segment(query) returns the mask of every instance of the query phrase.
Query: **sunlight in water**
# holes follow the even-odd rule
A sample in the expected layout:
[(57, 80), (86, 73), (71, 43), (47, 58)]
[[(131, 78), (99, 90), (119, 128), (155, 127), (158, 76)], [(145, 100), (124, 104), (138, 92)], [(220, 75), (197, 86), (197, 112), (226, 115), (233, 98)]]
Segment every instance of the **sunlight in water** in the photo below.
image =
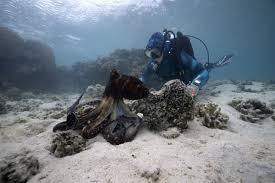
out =
[(64, 21), (80, 22), (88, 19), (92, 21), (96, 21), (102, 16), (116, 16), (125, 15), (129, 11), (136, 11), (140, 13), (148, 12), (153, 13), (156, 8), (164, 8), (163, 4), (165, 0), (77, 0), (79, 1), (71, 0), (34, 0), (34, 6), (39, 9), (45, 14), (52, 15), (59, 19), (61, 19)]

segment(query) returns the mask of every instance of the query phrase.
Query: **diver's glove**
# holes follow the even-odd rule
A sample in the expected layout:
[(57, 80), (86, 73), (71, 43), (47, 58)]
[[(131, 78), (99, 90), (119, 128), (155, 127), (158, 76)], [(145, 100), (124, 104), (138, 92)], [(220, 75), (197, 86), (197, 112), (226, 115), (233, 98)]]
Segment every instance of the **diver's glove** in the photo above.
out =
[(198, 94), (199, 90), (199, 86), (198, 86), (192, 82), (193, 83), (188, 84), (187, 87), (189, 94), (193, 97), (194, 97)]

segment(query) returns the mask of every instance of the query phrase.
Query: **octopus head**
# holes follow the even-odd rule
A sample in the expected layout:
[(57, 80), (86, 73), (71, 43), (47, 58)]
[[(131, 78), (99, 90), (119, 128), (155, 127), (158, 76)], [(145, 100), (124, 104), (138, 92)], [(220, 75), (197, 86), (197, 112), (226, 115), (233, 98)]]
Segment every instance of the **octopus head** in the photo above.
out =
[(144, 83), (137, 78), (133, 76), (125, 75), (119, 73), (115, 70), (112, 70), (109, 82), (109, 86), (113, 86), (111, 87), (106, 87), (105, 94), (112, 93), (112, 95), (116, 98), (123, 98), (131, 100), (135, 100), (147, 97), (149, 93), (149, 89), (144, 85)]

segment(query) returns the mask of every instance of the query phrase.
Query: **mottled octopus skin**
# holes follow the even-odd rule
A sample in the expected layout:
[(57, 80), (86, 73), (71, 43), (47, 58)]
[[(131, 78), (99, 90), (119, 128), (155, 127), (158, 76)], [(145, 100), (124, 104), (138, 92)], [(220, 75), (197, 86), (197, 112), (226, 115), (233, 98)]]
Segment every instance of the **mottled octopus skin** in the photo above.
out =
[[(95, 107), (82, 112), (79, 114), (68, 115), (66, 122), (59, 123), (54, 127), (53, 131), (59, 130), (78, 129), (82, 129), (81, 135), (86, 139), (95, 137), (99, 133), (105, 128), (108, 127), (104, 131), (104, 135), (109, 142), (113, 144), (117, 144), (125, 142), (131, 140), (135, 135), (141, 121), (141, 119), (135, 114), (131, 112), (127, 105), (123, 102), (123, 98), (131, 100), (135, 100), (147, 97), (149, 95), (149, 91), (140, 80), (132, 76), (123, 75), (114, 70), (111, 73), (110, 78), (105, 88), (102, 98), (97, 104), (91, 102), (91, 106), (96, 106)], [(120, 131), (115, 133), (112, 130), (115, 124), (121, 127)], [(69, 122), (74, 120), (74, 116), (76, 118), (74, 124)], [(77, 108), (81, 107), (84, 104), (77, 106)], [(89, 105), (89, 102), (84, 105)], [(120, 138), (124, 138), (125, 135), (125, 139), (118, 139)], [(123, 121), (126, 123), (121, 123)], [(119, 137), (122, 135), (124, 137)]]
[[(109, 81), (104, 91), (102, 99), (99, 105), (88, 117), (92, 122), (83, 128), (82, 133), (83, 138), (91, 138), (95, 136), (100, 130), (122, 115), (129, 117), (138, 117), (136, 114), (132, 113), (125, 103), (123, 101), (123, 97), (130, 100), (134, 100), (144, 98), (149, 95), (149, 91), (140, 80), (134, 77), (120, 74), (114, 69), (111, 73)], [(106, 119), (109, 117), (107, 121)]]

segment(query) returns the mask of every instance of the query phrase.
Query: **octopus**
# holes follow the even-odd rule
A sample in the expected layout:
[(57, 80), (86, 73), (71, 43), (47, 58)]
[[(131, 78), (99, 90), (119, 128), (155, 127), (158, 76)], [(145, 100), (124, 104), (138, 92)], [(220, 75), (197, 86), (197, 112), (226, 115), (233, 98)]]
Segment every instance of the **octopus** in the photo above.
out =
[(106, 140), (112, 144), (119, 144), (130, 141), (134, 138), (142, 121), (142, 120), (137, 114), (133, 113), (125, 103), (123, 99), (134, 100), (145, 98), (149, 95), (149, 90), (140, 80), (133, 76), (121, 74), (117, 70), (112, 70), (110, 76), (109, 80), (106, 86), (101, 99), (99, 100), (94, 100), (80, 104), (79, 103), (84, 93), (82, 93), (75, 103), (67, 110), (67, 120), (54, 126), (53, 131), (61, 131), (73, 129), (74, 130), (79, 130), (83, 138), (88, 139), (92, 138), (101, 133)]

